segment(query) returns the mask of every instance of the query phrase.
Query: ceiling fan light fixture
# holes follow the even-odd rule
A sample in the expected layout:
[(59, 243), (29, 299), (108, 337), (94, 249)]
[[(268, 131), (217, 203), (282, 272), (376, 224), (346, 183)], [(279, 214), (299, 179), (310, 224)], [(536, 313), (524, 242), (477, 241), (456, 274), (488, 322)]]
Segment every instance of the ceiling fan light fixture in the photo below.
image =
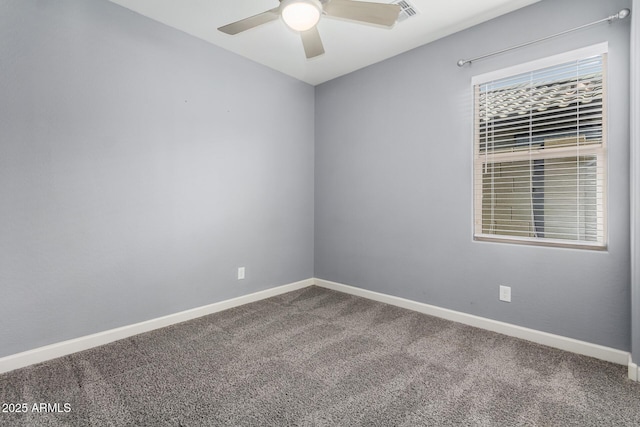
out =
[(317, 0), (282, 0), (280, 6), (281, 16), (286, 25), (295, 31), (301, 32), (306, 31), (314, 27), (319, 21), (322, 11), (322, 4)]

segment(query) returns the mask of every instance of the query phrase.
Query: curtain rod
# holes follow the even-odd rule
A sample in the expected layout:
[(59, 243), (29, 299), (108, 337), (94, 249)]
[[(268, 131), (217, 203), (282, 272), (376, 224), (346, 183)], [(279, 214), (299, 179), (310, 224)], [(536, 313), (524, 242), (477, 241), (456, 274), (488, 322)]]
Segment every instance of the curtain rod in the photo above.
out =
[(626, 18), (630, 13), (629, 9), (626, 8), (621, 10), (616, 14), (603, 19), (586, 24), (548, 36), (539, 39), (514, 46), (487, 54), (470, 59), (460, 59), (457, 63), (458, 67), (462, 67), (466, 64), (489, 57), (497, 55), (505, 52), (517, 49), (536, 43), (543, 41), (569, 33), (575, 31), (598, 24), (606, 21), (611, 22), (615, 20), (621, 20)]

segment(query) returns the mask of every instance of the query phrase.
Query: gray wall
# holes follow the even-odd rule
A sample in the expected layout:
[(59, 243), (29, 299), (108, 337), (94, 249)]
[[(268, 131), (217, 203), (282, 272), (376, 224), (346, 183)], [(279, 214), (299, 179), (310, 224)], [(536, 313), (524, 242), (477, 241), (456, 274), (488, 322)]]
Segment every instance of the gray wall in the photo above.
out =
[[(629, 20), (605, 24), (472, 64), (462, 69), (455, 66), (458, 59), (472, 57), (528, 41), (609, 16), (631, 3), (627, 0), (547, 0), (316, 87), (315, 216), (315, 277), (335, 281), (623, 350), (630, 350), (629, 159)], [(525, 246), (472, 241), (472, 116), (471, 76), (605, 41), (609, 41), (609, 249), (605, 252)], [(512, 303), (498, 302), (498, 285), (512, 286)]]
[[(631, 75), (631, 107), (630, 116), (635, 118), (631, 124), (631, 204), (631, 261), (632, 315), (631, 324), (632, 358), (634, 363), (639, 364), (640, 360), (640, 122), (636, 119), (640, 114), (640, 16), (632, 13), (631, 20), (631, 51), (630, 55), (631, 65), (630, 69)], [(632, 0), (632, 10), (640, 11), (640, 0)]]
[[(314, 88), (145, 18), (105, 0), (1, 0), (0, 13), (0, 357), (71, 338), (102, 331), (311, 277), (313, 273), (313, 192)], [(235, 280), (238, 266), (246, 266), (246, 281)], [(281, 116), (288, 117), (287, 126), (281, 126)]]
[[(2, 0), (0, 8), (0, 357), (314, 276), (626, 350), (630, 348), (629, 261), (628, 22), (606, 24), (458, 69), (454, 62), (599, 19), (629, 5), (629, 1), (548, 0), (317, 87), (312, 87), (137, 15), (105, 0)], [(610, 41), (609, 189), (610, 250), (597, 252), (472, 242), (470, 76), (603, 41)], [(497, 297), (499, 284), (512, 285), (513, 303), (500, 303)], [(234, 280), (238, 266), (247, 267), (247, 280)], [(281, 116), (290, 117), (289, 126), (279, 126)]]

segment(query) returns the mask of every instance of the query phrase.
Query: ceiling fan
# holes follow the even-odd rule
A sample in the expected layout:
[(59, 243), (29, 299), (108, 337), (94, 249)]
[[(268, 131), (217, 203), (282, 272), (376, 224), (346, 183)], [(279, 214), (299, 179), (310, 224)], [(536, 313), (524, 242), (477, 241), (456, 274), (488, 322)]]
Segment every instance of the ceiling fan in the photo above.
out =
[(395, 24), (401, 11), (401, 7), (396, 4), (388, 4), (349, 0), (280, 0), (280, 6), (261, 13), (218, 28), (218, 30), (227, 34), (234, 35), (274, 20), (281, 17), (287, 26), (300, 34), (307, 59), (318, 56), (324, 53), (324, 48), (317, 27), (317, 23), (322, 15), (356, 21), (362, 23), (391, 27)]

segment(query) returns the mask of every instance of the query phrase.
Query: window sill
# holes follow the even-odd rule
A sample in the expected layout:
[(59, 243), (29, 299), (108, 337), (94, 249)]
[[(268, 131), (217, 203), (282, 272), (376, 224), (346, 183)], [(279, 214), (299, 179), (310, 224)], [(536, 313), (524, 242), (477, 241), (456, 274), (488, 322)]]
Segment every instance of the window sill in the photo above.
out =
[(607, 245), (602, 243), (596, 242), (592, 243), (586, 242), (574, 242), (563, 240), (527, 238), (519, 237), (501, 236), (482, 234), (474, 235), (474, 241), (508, 243), (533, 246), (538, 246), (575, 249), (583, 249), (597, 251), (607, 251)]

